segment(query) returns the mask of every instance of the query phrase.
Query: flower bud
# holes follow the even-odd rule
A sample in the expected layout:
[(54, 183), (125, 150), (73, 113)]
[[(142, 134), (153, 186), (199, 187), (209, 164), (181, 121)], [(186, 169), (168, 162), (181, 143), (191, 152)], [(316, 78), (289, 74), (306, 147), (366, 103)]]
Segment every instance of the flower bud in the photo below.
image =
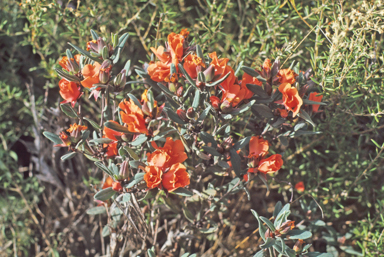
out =
[(222, 144), (222, 146), (225, 150), (229, 150), (232, 146), (233, 142), (233, 138), (231, 137), (227, 137), (229, 138), (226, 138)]
[(102, 58), (104, 59), (104, 60), (109, 58), (109, 51), (107, 46), (104, 46), (101, 51)]
[(304, 243), (304, 240), (300, 239), (298, 239), (298, 240), (293, 247), (293, 249), (296, 253), (301, 252), (303, 243)]
[[(264, 235), (266, 239), (269, 238), (274, 238), (274, 233), (268, 228), (265, 233)], [(247, 178), (248, 180), (248, 177)]]
[(69, 68), (71, 72), (76, 73), (78, 73), (80, 70), (80, 68), (76, 61), (76, 60), (73, 59), (75, 58), (70, 58), (68, 61), (68, 68)]
[(126, 83), (126, 77), (125, 70), (122, 70), (121, 73), (120, 73), (115, 77), (114, 82), (115, 87), (120, 88), (120, 87), (124, 87)]
[(233, 103), (231, 103), (226, 100), (220, 105), (220, 109), (221, 109), (223, 113), (228, 113), (232, 112), (233, 109), (232, 104)]
[(176, 96), (180, 97), (181, 96), (183, 91), (183, 87), (181, 86), (177, 89), (176, 94)]
[(190, 119), (194, 119), (196, 115), (196, 113), (193, 108), (194, 107), (190, 107), (190, 109), (189, 107), (186, 113), (186, 117)]
[(104, 60), (101, 66), (100, 67), (99, 77), (100, 83), (102, 83), (104, 84), (108, 82), (110, 77), (109, 75), (112, 65), (110, 60)]
[(116, 182), (116, 181), (112, 183), (112, 189), (115, 191), (122, 191), (123, 188), (122, 187), (120, 182)]
[(205, 77), (205, 81), (208, 82), (212, 81), (213, 77), (214, 79), (215, 70), (213, 65), (210, 65), (203, 73)]
[(186, 112), (184, 110), (180, 109), (177, 110), (177, 116), (178, 114), (179, 118), (183, 120), (183, 121), (187, 121), (187, 119)]
[(283, 235), (286, 234), (295, 227), (294, 223), (296, 222), (289, 220), (288, 220), (285, 222), (277, 229), (278, 233)]
[(168, 87), (171, 92), (174, 93), (177, 91), (177, 83), (168, 83)]
[(120, 167), (119, 175), (121, 179), (128, 179), (130, 170), (129, 169), (129, 163), (126, 159), (125, 162), (124, 160)]
[(144, 102), (146, 103), (142, 104), (142, 110), (145, 115), (150, 116), (151, 114), (150, 107), (149, 109), (148, 102)]
[(62, 141), (64, 145), (68, 146), (71, 145), (71, 142), (68, 136), (65, 132), (61, 131), (59, 136)]

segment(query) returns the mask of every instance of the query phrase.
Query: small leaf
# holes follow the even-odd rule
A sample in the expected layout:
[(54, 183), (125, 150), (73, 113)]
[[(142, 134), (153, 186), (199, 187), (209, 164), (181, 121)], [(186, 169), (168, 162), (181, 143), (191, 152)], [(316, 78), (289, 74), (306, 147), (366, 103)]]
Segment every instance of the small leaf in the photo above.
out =
[(205, 63), (205, 61), (203, 53), (201, 47), (198, 45), (196, 45), (196, 53), (198, 57), (202, 59), (202, 63)]
[(261, 250), (262, 249), (266, 249), (272, 246), (276, 243), (276, 240), (272, 238), (268, 237), (270, 238), (267, 238), (266, 242), (262, 245), (260, 245)]
[(121, 125), (113, 122), (107, 121), (108, 122), (104, 123), (104, 126), (115, 131), (124, 133), (128, 134), (132, 134), (133, 133), (129, 131), (128, 128)]
[(61, 104), (60, 107), (61, 109), (68, 117), (73, 118), (78, 118), (78, 115), (74, 109), (68, 104)]
[(246, 84), (246, 87), (251, 91), (257, 95), (263, 98), (269, 98), (269, 95), (265, 91), (262, 86), (257, 85), (253, 84)]
[(70, 74), (58, 69), (55, 69), (55, 70), (60, 77), (68, 81), (73, 82), (79, 82), (82, 80), (76, 76)]
[(237, 108), (229, 114), (233, 115), (236, 115), (244, 112), (250, 109), (252, 106), (252, 105), (257, 101), (253, 100), (248, 103), (244, 105), (240, 108)]
[(212, 154), (214, 156), (221, 156), (221, 155), (215, 148), (206, 146), (202, 146), (202, 149), (210, 154)]
[(89, 141), (89, 142), (101, 144), (109, 144), (116, 141), (113, 140), (108, 138), (96, 138), (98, 139), (93, 139)]
[(196, 89), (195, 92), (195, 94), (192, 105), (193, 109), (197, 110), (196, 109), (198, 108), (200, 100), (200, 92), (202, 92), (198, 89)]
[(214, 83), (208, 83), (207, 82), (206, 87), (212, 87), (217, 85), (221, 83), (229, 76), (231, 72), (228, 72), (225, 76), (218, 80), (213, 82)]
[(134, 175), (134, 176), (125, 187), (128, 188), (130, 188), (144, 180), (144, 177), (145, 173), (141, 172), (143, 173), (138, 173)]
[(172, 109), (168, 108), (164, 108), (164, 110), (167, 114), (170, 119), (175, 122), (181, 125), (184, 125), (185, 123), (184, 121), (179, 118), (179, 117)]
[(104, 206), (96, 206), (98, 207), (94, 207), (87, 209), (86, 213), (89, 215), (94, 215), (106, 213), (106, 210)]
[(267, 218), (262, 216), (260, 216), (260, 219), (269, 227), (272, 232), (276, 231), (275, 230), (275, 228), (271, 221)]
[(242, 70), (249, 75), (252, 75), (250, 76), (255, 77), (260, 81), (264, 83), (266, 82), (266, 80), (260, 76), (260, 74), (253, 69), (249, 67), (245, 66), (244, 67), (243, 65)]
[(156, 256), (155, 252), (151, 249), (148, 249), (147, 252), (148, 256), (151, 257), (156, 257)]
[(268, 106), (261, 104), (256, 104), (252, 106), (252, 110), (253, 112), (257, 112), (260, 115), (266, 118), (270, 119), (275, 117), (272, 111)]
[(194, 223), (195, 218), (193, 214), (185, 207), (182, 208), (184, 216), (192, 223)]
[(301, 109), (299, 114), (298, 112), (298, 116), (302, 118), (308, 122), (314, 127), (316, 127), (316, 125), (312, 120), (308, 113), (302, 109)]
[(303, 99), (303, 104), (310, 105), (327, 105), (327, 104), (323, 102), (319, 102), (313, 101), (307, 99)]
[(173, 93), (166, 87), (160, 82), (157, 83), (158, 86), (162, 91), (170, 96), (172, 96), (175, 94)]
[(267, 229), (265, 227), (261, 221), (259, 216), (255, 210), (251, 209), (251, 211), (257, 220), (259, 224), (259, 233), (261, 237), (264, 241), (266, 241), (265, 237), (265, 233)]
[(125, 65), (124, 68), (126, 77), (127, 76), (129, 75), (129, 72), (131, 64), (131, 60), (128, 60)]
[(192, 85), (196, 88), (197, 88), (195, 82), (193, 80), (185, 70), (182, 64), (179, 63), (178, 65), (179, 69), (184, 75), (191, 85)]
[(188, 197), (193, 196), (193, 193), (190, 191), (184, 188), (177, 188), (177, 189), (171, 192), (171, 193), (176, 194), (182, 196), (186, 196)]
[(148, 137), (144, 134), (139, 135), (134, 141), (131, 142), (132, 147), (133, 146), (138, 146), (142, 144), (147, 141)]
[(237, 153), (235, 149), (231, 148), (230, 151), (230, 158), (232, 165), (232, 167), (238, 177), (241, 176), (241, 160), (240, 156)]
[(45, 132), (44, 130), (43, 135), (51, 141), (56, 144), (61, 144), (63, 143), (59, 136), (53, 133), (46, 131)]
[(102, 233), (102, 237), (105, 237), (110, 235), (110, 230), (108, 225), (105, 225), (103, 228)]
[(253, 257), (263, 257), (268, 256), (265, 250), (261, 250), (257, 252)]
[(108, 169), (102, 162), (95, 162), (94, 164), (99, 168), (105, 172), (110, 176), (113, 177), (113, 172)]
[(131, 168), (136, 168), (136, 169), (140, 166), (144, 167), (146, 166), (143, 162), (135, 160), (134, 161), (130, 161), (129, 164)]
[(117, 193), (111, 188), (113, 187), (111, 187), (103, 189), (94, 195), (94, 199), (96, 200), (105, 201), (109, 199)]
[(348, 253), (354, 256), (365, 256), (362, 253), (355, 250), (354, 250), (352, 246), (340, 246), (341, 249), (347, 253)]
[(334, 255), (330, 253), (326, 253), (314, 252), (309, 252), (305, 254), (304, 257), (333, 257)]
[(249, 137), (246, 137), (238, 141), (233, 147), (235, 150), (239, 150), (245, 147), (250, 142), (251, 136), (247, 136)]
[(275, 206), (273, 214), (274, 218), (276, 219), (276, 218), (278, 214), (281, 210), (282, 209), (282, 205), (281, 201), (278, 201)]
[(93, 30), (92, 29), (90, 30), (91, 34), (93, 40), (97, 40), (99, 37), (97, 33)]
[(89, 52), (82, 49), (77, 46), (70, 43), (67, 43), (71, 46), (81, 54), (82, 54), (92, 60), (97, 61), (95, 62), (100, 62), (100, 59), (97, 58), (92, 56)]
[(137, 155), (135, 151), (127, 146), (125, 146), (124, 149), (125, 150), (127, 151), (131, 158), (135, 159), (133, 160), (138, 160), (140, 159), (138, 155)]
[(73, 152), (66, 154), (61, 157), (61, 159), (62, 161), (71, 159), (78, 153), (76, 152)]
[(197, 118), (197, 122), (203, 121), (206, 117), (208, 114), (211, 108), (209, 105), (200, 115), (198, 119)]
[(83, 119), (87, 120), (92, 126), (93, 127), (98, 130), (102, 129), (101, 128), (97, 123), (92, 120), (88, 118), (84, 117)]
[(130, 99), (141, 109), (142, 109), (142, 106), (140, 102), (135, 96), (130, 93), (127, 94)]
[(287, 233), (290, 237), (290, 239), (303, 239), (301, 240), (307, 239), (312, 237), (312, 233), (308, 231), (296, 229), (292, 230), (291, 230)]
[(200, 132), (200, 138), (207, 146), (210, 142), (211, 143), (211, 147), (215, 147), (217, 146), (217, 142), (215, 140), (213, 136), (208, 133), (204, 131)]

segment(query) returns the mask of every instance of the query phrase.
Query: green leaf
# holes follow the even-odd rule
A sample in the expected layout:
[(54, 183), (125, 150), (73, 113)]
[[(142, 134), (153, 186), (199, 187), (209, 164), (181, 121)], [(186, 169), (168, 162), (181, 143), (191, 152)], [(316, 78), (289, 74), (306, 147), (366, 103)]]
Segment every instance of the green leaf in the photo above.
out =
[(272, 111), (269, 107), (263, 104), (256, 104), (252, 106), (252, 111), (257, 113), (258, 114), (266, 118), (270, 119), (275, 117), (275, 116)]
[(220, 156), (223, 155), (219, 153), (215, 148), (206, 146), (202, 146), (202, 149), (210, 154), (212, 154), (214, 156)]
[(97, 123), (92, 120), (88, 118), (84, 117), (83, 119), (87, 120), (92, 126), (93, 127), (98, 130), (102, 129), (101, 128)]
[(78, 115), (74, 109), (68, 104), (61, 104), (60, 107), (61, 109), (68, 117), (73, 118), (78, 118)]
[(102, 237), (105, 237), (110, 235), (110, 230), (108, 225), (105, 225), (103, 228), (102, 233)]
[(61, 144), (63, 143), (59, 136), (53, 133), (46, 131), (45, 132), (44, 130), (43, 135), (51, 141), (56, 144)]
[(231, 148), (229, 152), (230, 152), (230, 158), (232, 165), (232, 167), (234, 171), (238, 177), (241, 176), (241, 159), (239, 155), (237, 153), (235, 149)]
[(107, 121), (108, 122), (104, 123), (104, 126), (115, 131), (120, 132), (127, 134), (134, 134), (128, 130), (128, 128), (121, 125), (113, 122)]
[(325, 253), (313, 252), (309, 252), (307, 253), (303, 256), (308, 257), (333, 257), (333, 254), (329, 253)]
[(119, 202), (123, 203), (130, 202), (131, 198), (131, 194), (129, 193), (125, 193), (121, 199), (121, 201)]
[(240, 108), (237, 108), (230, 113), (232, 115), (236, 115), (244, 112), (250, 109), (252, 106), (252, 105), (257, 101), (253, 100), (248, 103), (244, 105)]
[(257, 174), (259, 175), (257, 175), (265, 185), (268, 191), (269, 191), (269, 188), (268, 183), (265, 178), (264, 176), (259, 173)]
[(266, 242), (262, 245), (260, 245), (261, 250), (262, 249), (266, 249), (272, 246), (276, 243), (276, 240), (272, 238), (267, 238)]
[(307, 99), (303, 99), (303, 104), (310, 105), (325, 105), (323, 106), (327, 105), (327, 104), (323, 102), (319, 102), (313, 101)]
[(205, 63), (205, 61), (203, 53), (201, 47), (198, 45), (196, 45), (196, 53), (199, 58), (201, 58), (203, 63)]
[(348, 253), (354, 256), (365, 256), (362, 253), (355, 250), (354, 250), (352, 246), (340, 246), (341, 249), (347, 253)]
[(71, 159), (78, 153), (76, 152), (73, 152), (66, 154), (61, 157), (61, 159), (62, 161)]
[(175, 129), (171, 129), (160, 133), (153, 137), (150, 141), (156, 141), (160, 139), (165, 137), (167, 135), (172, 133), (176, 133), (178, 131)]
[(132, 147), (133, 146), (138, 146), (142, 144), (147, 141), (148, 137), (144, 134), (139, 135), (134, 141), (131, 142)]
[(298, 116), (302, 118), (308, 122), (314, 127), (316, 127), (316, 125), (312, 120), (308, 113), (304, 110), (302, 109), (301, 109), (299, 114), (298, 112)]
[(129, 36), (129, 35), (128, 31), (127, 33), (125, 33), (119, 38), (119, 42), (117, 47), (122, 48), (123, 48)]
[(179, 63), (178, 65), (179, 69), (184, 75), (191, 85), (192, 85), (196, 88), (197, 88), (195, 83), (194, 81), (185, 70), (183, 67), (183, 65)]
[(91, 34), (93, 40), (97, 40), (99, 37), (97, 33), (93, 30), (92, 29), (90, 30)]
[(127, 78), (128, 77), (131, 64), (131, 60), (128, 60), (125, 65), (123, 69), (125, 70), (125, 74)]
[(308, 231), (296, 229), (292, 230), (291, 230), (287, 233), (290, 237), (290, 239), (303, 239), (301, 240), (307, 239), (312, 237), (312, 233)]
[(94, 164), (99, 168), (105, 172), (110, 176), (113, 177), (113, 172), (108, 169), (102, 162), (95, 162)]
[(96, 206), (98, 207), (94, 207), (87, 209), (86, 213), (89, 215), (94, 215), (106, 213), (106, 210), (104, 206)]
[(198, 119), (197, 118), (197, 122), (203, 121), (206, 117), (208, 114), (211, 108), (209, 105), (200, 115)]
[(235, 150), (239, 150), (245, 147), (250, 142), (251, 136), (247, 136), (249, 137), (246, 137), (238, 141), (233, 147)]
[(148, 249), (147, 252), (148, 256), (151, 257), (156, 257), (156, 256), (155, 252), (151, 249)]
[(105, 201), (109, 199), (117, 193), (111, 188), (113, 187), (108, 187), (110, 188), (106, 188), (99, 191), (99, 192), (94, 195), (94, 199), (96, 200)]
[(125, 187), (128, 188), (130, 188), (144, 180), (144, 177), (145, 173), (141, 172), (143, 173), (138, 173), (134, 175), (134, 176), (128, 183)]
[(176, 95), (173, 93), (166, 87), (160, 82), (157, 83), (158, 86), (163, 92), (172, 97), (172, 96)]
[(127, 94), (130, 99), (141, 109), (142, 109), (142, 106), (140, 102), (135, 96), (130, 93)]
[(278, 201), (275, 206), (273, 214), (273, 215), (276, 220), (277, 215), (278, 215), (282, 208), (282, 204), (281, 201)]
[(211, 143), (211, 147), (215, 147), (217, 146), (217, 142), (215, 140), (213, 136), (208, 133), (204, 131), (200, 132), (200, 138), (207, 146), (210, 142)]
[(206, 87), (212, 87), (217, 85), (221, 83), (229, 76), (231, 72), (228, 72), (225, 76), (218, 80), (213, 82), (214, 83), (206, 83)]
[(168, 108), (165, 107), (164, 110), (167, 114), (170, 119), (175, 122), (181, 125), (187, 124), (184, 121), (179, 118), (179, 117), (172, 109)]
[(265, 233), (267, 229), (265, 227), (261, 221), (259, 216), (255, 210), (251, 209), (252, 214), (254, 215), (258, 222), (259, 226), (259, 233), (261, 237), (264, 241), (266, 241), (265, 237)]
[(184, 188), (177, 188), (177, 189), (171, 192), (171, 193), (176, 194), (182, 196), (186, 196), (188, 197), (193, 196), (193, 193), (190, 191)]
[(138, 155), (137, 155), (135, 151), (127, 146), (125, 146), (124, 149), (125, 150), (127, 151), (131, 158), (135, 160), (139, 160), (140, 159)]
[(262, 86), (257, 85), (253, 84), (246, 84), (246, 87), (251, 91), (257, 95), (263, 98), (269, 98), (269, 95), (265, 91)]
[(293, 250), (287, 247), (284, 252), (283, 248), (282, 251), (283, 252), (289, 257), (296, 257), (296, 252)]
[(55, 69), (55, 70), (60, 77), (68, 81), (73, 82), (79, 82), (82, 80), (76, 76), (70, 74), (58, 69)]
[(272, 232), (274, 232), (276, 230), (273, 224), (268, 218), (261, 216), (260, 215), (260, 219), (269, 227)]
[(268, 256), (267, 252), (265, 250), (261, 250), (257, 252), (253, 257), (263, 257)]
[(191, 212), (190, 210), (189, 210), (185, 207), (182, 208), (184, 216), (192, 223), (194, 223), (195, 219), (195, 217)]
[(196, 89), (195, 92), (195, 94), (192, 105), (193, 109), (196, 110), (198, 108), (200, 100), (200, 92), (202, 92), (198, 89)]
[(252, 76), (253, 77), (255, 77), (260, 81), (264, 83), (267, 81), (259, 75), (261, 74), (258, 73), (253, 69), (249, 67), (245, 66), (243, 66), (242, 69), (244, 72)]
[(82, 49), (77, 46), (72, 44), (68, 42), (69, 45), (71, 46), (77, 51), (81, 54), (87, 57), (92, 60), (93, 60), (99, 63), (101, 60), (98, 58), (92, 56), (89, 52)]
[(116, 141), (113, 140), (108, 138), (95, 138), (97, 139), (93, 139), (88, 142), (100, 144), (109, 144)]

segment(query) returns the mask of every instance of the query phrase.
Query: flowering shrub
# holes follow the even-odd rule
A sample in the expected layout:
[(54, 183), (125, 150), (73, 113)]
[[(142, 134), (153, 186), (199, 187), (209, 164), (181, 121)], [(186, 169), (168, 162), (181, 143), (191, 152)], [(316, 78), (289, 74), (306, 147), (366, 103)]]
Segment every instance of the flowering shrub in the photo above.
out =
[[(126, 224), (144, 239), (149, 231), (144, 221), (142, 226), (136, 226), (128, 214), (134, 208), (138, 217), (143, 217), (139, 205), (151, 199), (168, 198), (170, 194), (182, 196), (184, 202), (181, 207), (185, 217), (191, 222), (187, 229), (208, 234), (218, 229), (216, 222), (208, 218), (207, 214), (219, 208), (226, 196), (244, 190), (249, 195), (247, 185), (251, 180), (259, 178), (268, 186), (268, 176), (278, 172), (284, 164), (283, 156), (277, 153), (276, 143), (288, 145), (288, 138), (319, 133), (308, 129), (308, 124), (315, 126), (311, 118), (312, 114), (320, 111), (322, 96), (314, 92), (310, 69), (304, 72), (296, 68), (280, 69), (280, 60), (272, 62), (267, 58), (261, 67), (231, 67), (229, 58), (220, 58), (216, 52), (204, 54), (200, 46), (193, 44), (188, 31), (184, 29), (179, 33), (170, 33), (164, 46), (150, 49), (153, 53), (150, 63), (140, 67), (133, 67), (139, 79), (131, 82), (128, 78), (131, 67), (129, 59), (122, 70), (115, 70), (129, 34), (120, 36), (112, 35), (109, 40), (100, 37), (91, 29), (92, 40), (87, 43), (86, 50), (70, 44), (80, 54), (74, 55), (69, 49), (59, 62), (61, 68), (56, 70), (62, 78), (59, 83), (62, 98), (61, 109), (67, 116), (77, 121), (59, 135), (46, 131), (44, 135), (59, 146), (68, 148), (69, 153), (61, 157), (63, 161), (81, 153), (90, 160), (104, 173), (104, 182), (97, 188), (94, 197), (99, 206), (89, 209), (88, 213), (92, 215), (106, 212), (111, 219), (103, 231), (104, 235), (115, 234), (119, 224)], [(102, 108), (99, 118), (84, 113), (83, 97), (92, 97)], [(280, 232), (274, 236), (285, 235), (283, 227), (294, 228), (293, 224), (286, 220), (288, 213), (278, 216)], [(201, 203), (200, 213), (189, 212), (188, 203), (195, 204)], [(140, 91), (129, 89), (132, 84), (142, 86)], [(111, 251), (118, 251), (120, 246), (117, 242)], [(276, 224), (272, 227), (263, 219), (275, 234)], [(295, 254), (283, 249), (282, 254)], [(304, 185), (295, 187), (303, 191)], [(125, 223), (119, 223), (124, 216)], [(218, 177), (223, 182), (217, 183)]]

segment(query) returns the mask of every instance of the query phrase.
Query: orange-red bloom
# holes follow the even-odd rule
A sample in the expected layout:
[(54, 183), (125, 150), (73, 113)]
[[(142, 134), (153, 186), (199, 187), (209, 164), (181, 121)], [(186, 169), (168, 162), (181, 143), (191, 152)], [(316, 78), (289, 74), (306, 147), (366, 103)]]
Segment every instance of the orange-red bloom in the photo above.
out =
[(225, 91), (229, 89), (235, 82), (236, 81), (236, 77), (234, 73), (234, 70), (229, 66), (227, 66), (227, 62), (230, 60), (227, 58), (222, 58), (218, 59), (216, 52), (214, 52), (209, 54), (209, 57), (212, 59), (211, 64), (215, 69), (214, 77), (219, 76), (218, 80), (219, 79), (220, 79), (226, 75), (230, 72), (230, 74), (221, 84), (223, 88)]
[(220, 108), (219, 104), (220, 106), (220, 100), (219, 98), (215, 96), (211, 96), (210, 98), (211, 104), (214, 109), (218, 110)]
[(87, 130), (88, 129), (87, 126), (77, 125), (75, 122), (74, 124), (70, 124), (70, 128), (66, 130), (67, 132), (71, 133), (77, 131)]
[(295, 185), (295, 189), (299, 192), (304, 192), (305, 188), (304, 183), (305, 182), (301, 181), (299, 182)]
[(115, 191), (122, 191), (123, 187), (122, 187), (120, 182), (116, 181), (112, 183), (112, 189)]
[(190, 177), (188, 173), (186, 172), (186, 168), (184, 165), (180, 163), (175, 163), (177, 164), (172, 165), (169, 171), (163, 175), (162, 184), (164, 188), (171, 192), (177, 189), (177, 188), (184, 187), (190, 184)]
[[(317, 96), (319, 94), (315, 92), (311, 92), (313, 93), (310, 93), (309, 98), (310, 101), (321, 102), (321, 101), (323, 97), (323, 95)], [(313, 105), (312, 106), (312, 110), (314, 113), (318, 112), (318, 110), (320, 106), (320, 105), (315, 104)]]
[[(242, 85), (246, 86), (246, 84), (252, 84), (260, 86), (262, 86), (262, 82), (257, 79), (256, 77), (252, 77), (252, 76), (246, 73), (245, 72), (242, 78), (242, 82), (241, 80)], [(254, 94), (251, 91), (252, 95)]]
[(108, 176), (105, 181), (102, 187), (102, 189), (103, 189), (107, 188), (112, 187), (113, 180), (112, 178)]
[(147, 166), (145, 167), (145, 171), (144, 180), (146, 181), (147, 187), (151, 189), (154, 188), (159, 187), (162, 179), (163, 173), (161, 169), (157, 167), (151, 166)]
[(287, 110), (278, 108), (277, 109), (279, 112), (281, 117), (284, 118), (288, 117), (288, 113)]
[(269, 142), (261, 137), (256, 136), (252, 136), (250, 141), (249, 144), (249, 158), (255, 157), (264, 156), (268, 153), (269, 147)]
[[(121, 136), (125, 133), (115, 131), (104, 126), (104, 131), (103, 131), (106, 138), (108, 138), (115, 141), (119, 141), (118, 140), (115, 136)], [(114, 123), (116, 124), (120, 124), (118, 122), (111, 120), (108, 121)]]
[(284, 83), (280, 85), (278, 90), (282, 93), (283, 97), (282, 99), (282, 103), (288, 111), (289, 110), (293, 112), (293, 117), (295, 117), (299, 111), (301, 106), (302, 106), (303, 102), (302, 98), (300, 97), (296, 88), (290, 86), (292, 85), (288, 83)]
[(109, 158), (113, 157), (118, 155), (117, 142), (116, 143), (104, 144), (103, 145), (104, 148), (107, 148), (107, 150), (105, 154), (106, 157)]
[(122, 121), (126, 124), (127, 124), (128, 128), (129, 131), (135, 133), (141, 133), (148, 134), (148, 131), (145, 123), (143, 111), (134, 103), (132, 99), (128, 101), (124, 99), (119, 105), (120, 109), (122, 109), (121, 113), (120, 111)]
[(246, 84), (240, 86), (236, 84), (232, 84), (226, 91), (223, 91), (223, 94), (221, 102), (228, 101), (226, 102), (232, 103), (232, 107), (234, 107), (240, 103), (243, 100), (251, 98), (253, 95), (252, 91), (249, 90), (245, 85)]
[(84, 79), (81, 83), (84, 87), (88, 88), (92, 88), (94, 84), (100, 83), (99, 82), (99, 74), (101, 66), (99, 63), (95, 62), (92, 66), (92, 64), (88, 64), (83, 67), (82, 72)]
[(176, 163), (181, 163), (185, 161), (188, 157), (184, 150), (184, 146), (181, 140), (177, 140), (173, 141), (172, 137), (168, 137), (163, 147), (158, 147), (154, 140), (150, 144), (157, 150), (152, 153), (147, 153), (147, 160), (149, 165), (159, 167), (165, 168), (170, 166)]
[(283, 164), (282, 156), (280, 154), (276, 154), (271, 156), (266, 159), (264, 159), (259, 162), (258, 171), (262, 172), (263, 173), (273, 173), (279, 170)]
[(279, 82), (281, 83), (285, 83), (294, 84), (296, 80), (295, 79), (296, 76), (298, 76), (293, 70), (289, 69), (283, 69), (279, 71), (277, 75), (279, 78)]
[(170, 61), (171, 59), (170, 53), (169, 52), (165, 52), (165, 48), (163, 46), (159, 46), (157, 49), (153, 47), (151, 47), (151, 49), (152, 51), (161, 62), (166, 63)]
[(147, 71), (152, 80), (156, 81), (157, 82), (161, 82), (165, 80), (166, 78), (170, 76), (170, 65), (159, 61), (155, 63), (152, 63), (148, 66)]
[(183, 55), (183, 51), (184, 51), (183, 47), (184, 41), (184, 36), (180, 34), (172, 33), (171, 32), (168, 36), (168, 42), (171, 53), (172, 58), (172, 62), (177, 66), (177, 63), (182, 59)]
[(271, 59), (265, 59), (264, 64), (263, 62), (262, 68), (267, 71), (269, 71), (272, 66), (272, 64), (270, 60)]
[(184, 66), (184, 68), (191, 78), (196, 79), (198, 74), (196, 68), (199, 66), (201, 66), (205, 68), (205, 65), (201, 58), (196, 55), (192, 54), (189, 54), (184, 60), (183, 68)]
[(183, 38), (187, 38), (190, 33), (187, 28), (185, 28), (181, 30), (179, 34), (183, 36), (185, 37)]
[(81, 95), (80, 89), (78, 84), (74, 82), (70, 82), (64, 79), (61, 79), (59, 83), (60, 90), (59, 92), (62, 97), (64, 100), (64, 101), (60, 103), (67, 103), (67, 102), (71, 103), (72, 107), (74, 107), (77, 100)]

